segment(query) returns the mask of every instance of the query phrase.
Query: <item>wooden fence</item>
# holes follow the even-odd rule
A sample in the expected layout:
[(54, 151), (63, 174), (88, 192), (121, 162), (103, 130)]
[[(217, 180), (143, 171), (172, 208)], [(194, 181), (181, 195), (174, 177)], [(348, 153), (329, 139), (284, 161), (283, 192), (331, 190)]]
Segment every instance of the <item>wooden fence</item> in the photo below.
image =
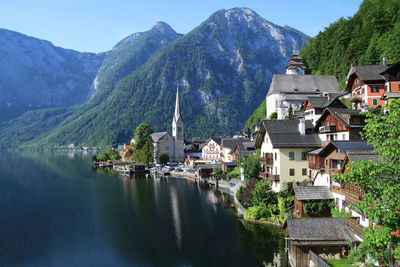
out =
[(309, 254), (309, 259), (310, 265), (308, 266), (319, 267), (330, 267), (330, 265), (326, 263), (326, 262), (313, 252), (310, 249), (308, 256)]

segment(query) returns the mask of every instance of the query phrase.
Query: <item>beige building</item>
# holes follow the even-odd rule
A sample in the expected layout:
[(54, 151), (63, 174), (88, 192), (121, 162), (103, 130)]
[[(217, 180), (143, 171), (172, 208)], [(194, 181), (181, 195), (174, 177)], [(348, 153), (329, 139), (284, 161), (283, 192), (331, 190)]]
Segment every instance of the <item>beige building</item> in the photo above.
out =
[(293, 181), (300, 182), (308, 179), (308, 159), (307, 155), (308, 151), (321, 147), (321, 142), (317, 134), (313, 132), (313, 126), (311, 122), (302, 119), (298, 122), (297, 120), (263, 120), (261, 126), (260, 132), (256, 142), (255, 149), (261, 149), (260, 161), (262, 168), (260, 174), (260, 178), (271, 179), (272, 183), (272, 189), (277, 192), (281, 190), (282, 184)]
[(220, 161), (221, 157), (221, 151), (222, 153), (221, 144), (221, 138), (210, 138), (201, 146), (202, 154), (202, 158), (203, 160)]
[(174, 151), (174, 143), (172, 137), (167, 133), (169, 132), (157, 132), (150, 135), (153, 141), (154, 149), (154, 162), (159, 163), (159, 158), (161, 153), (166, 152), (170, 157), (170, 162), (171, 160), (171, 155), (173, 155)]

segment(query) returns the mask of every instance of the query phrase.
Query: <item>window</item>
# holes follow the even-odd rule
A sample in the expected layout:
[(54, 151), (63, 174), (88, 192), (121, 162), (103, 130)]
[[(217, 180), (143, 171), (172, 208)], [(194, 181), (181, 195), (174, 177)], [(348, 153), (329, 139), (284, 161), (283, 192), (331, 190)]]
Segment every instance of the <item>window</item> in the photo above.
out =
[(372, 86), (371, 89), (371, 93), (378, 93), (379, 92), (379, 88), (376, 86)]
[(277, 153), (275, 151), (274, 156), (275, 154), (275, 160), (277, 160)]
[(307, 175), (307, 169), (306, 168), (302, 168), (302, 174), (303, 176)]
[(377, 99), (373, 99), (373, 104), (374, 106), (378, 105), (378, 103)]
[(294, 176), (295, 174), (295, 169), (291, 168), (290, 170), (289, 168), (289, 174), (290, 176)]
[(342, 134), (342, 140), (346, 140), (346, 135), (344, 134)]
[(306, 152), (302, 152), (302, 160), (307, 160), (307, 153)]
[(289, 160), (294, 160), (294, 152), (289, 152)]
[(365, 89), (363, 87), (362, 89), (362, 94), (366, 93), (365, 92)]

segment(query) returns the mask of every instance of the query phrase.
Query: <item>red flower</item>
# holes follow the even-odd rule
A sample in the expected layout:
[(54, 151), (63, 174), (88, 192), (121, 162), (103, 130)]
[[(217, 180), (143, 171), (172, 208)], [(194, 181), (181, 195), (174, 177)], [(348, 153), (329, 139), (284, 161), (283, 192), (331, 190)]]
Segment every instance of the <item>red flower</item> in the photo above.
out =
[(382, 226), (381, 225), (377, 225), (378, 230), (379, 229), (382, 229)]
[(391, 232), (391, 234), (392, 236), (397, 238), (399, 234), (399, 230), (395, 231), (397, 232), (392, 231), (394, 232)]

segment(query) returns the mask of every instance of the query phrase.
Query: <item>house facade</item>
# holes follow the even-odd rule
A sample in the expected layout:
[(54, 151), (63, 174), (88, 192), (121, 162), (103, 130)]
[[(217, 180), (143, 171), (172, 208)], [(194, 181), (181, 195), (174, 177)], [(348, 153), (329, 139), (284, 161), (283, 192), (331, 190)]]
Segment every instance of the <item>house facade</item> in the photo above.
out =
[(283, 183), (292, 181), (301, 182), (308, 178), (308, 162), (307, 153), (311, 150), (321, 147), (321, 142), (317, 135), (313, 131), (313, 126), (311, 122), (303, 119), (298, 122), (294, 120), (263, 120), (260, 131), (255, 147), (257, 149), (261, 149), (260, 162), (262, 169), (260, 173), (260, 178), (268, 179), (272, 179), (272, 190), (276, 191), (280, 191)]
[(205, 141), (201, 147), (202, 155), (202, 159), (205, 160), (216, 161), (220, 161), (221, 159), (221, 154), (222, 150), (221, 145), (221, 138), (210, 138), (206, 142)]
[(347, 108), (345, 104), (344, 103), (340, 101), (339, 97), (343, 96), (342, 95), (339, 95), (335, 96), (315, 96), (307, 97), (307, 99), (304, 104), (304, 118), (307, 120), (311, 120), (314, 126), (315, 125), (317, 121), (321, 116), (325, 108), (329, 107), (334, 108), (338, 108), (345, 109)]
[(351, 101), (354, 109), (361, 110), (363, 107), (366, 111), (369, 107), (377, 108), (385, 103), (382, 97), (385, 92), (400, 93), (400, 62), (392, 65), (387, 65), (387, 59), (383, 57), (383, 61), (381, 65), (376, 65), (354, 66), (350, 69), (346, 79), (347, 84), (346, 87), (347, 91), (352, 93)]

